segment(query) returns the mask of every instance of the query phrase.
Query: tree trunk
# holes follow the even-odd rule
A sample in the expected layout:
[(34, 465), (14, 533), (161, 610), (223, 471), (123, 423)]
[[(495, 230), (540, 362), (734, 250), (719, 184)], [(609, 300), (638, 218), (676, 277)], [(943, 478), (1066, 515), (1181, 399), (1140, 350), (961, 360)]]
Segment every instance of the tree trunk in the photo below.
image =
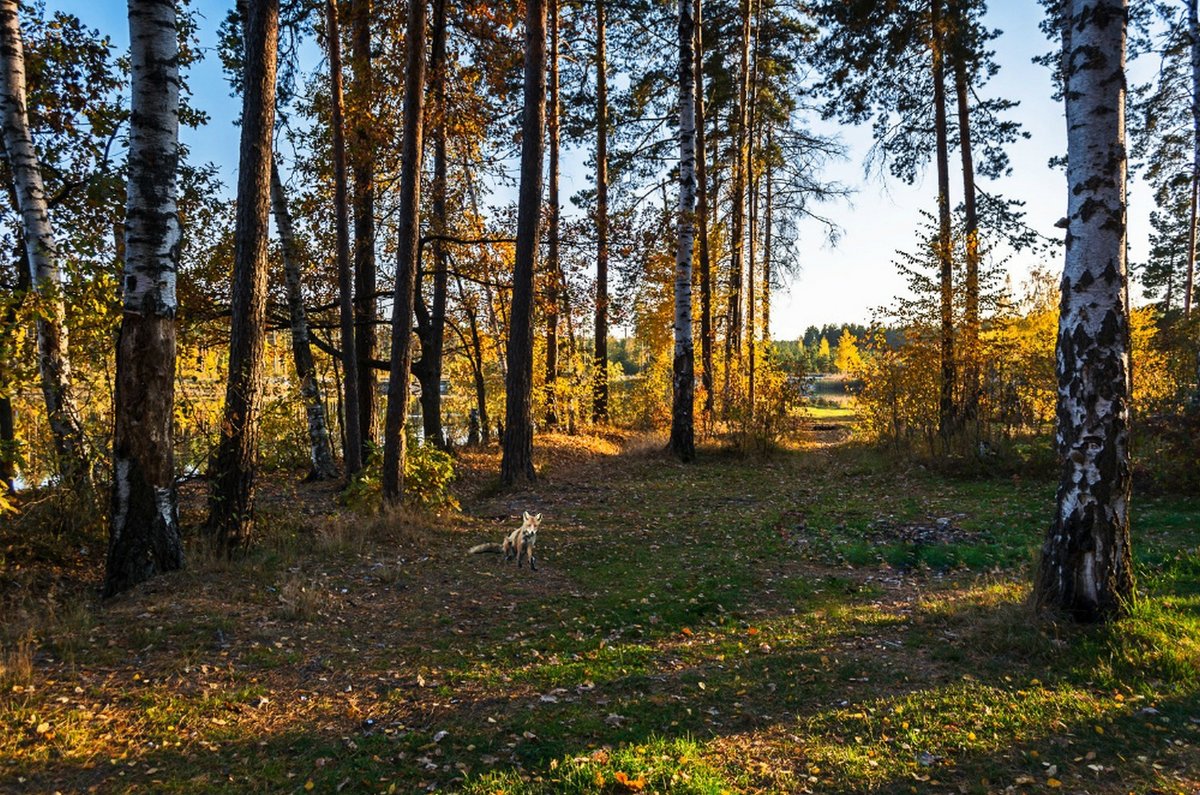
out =
[(548, 4), (550, 40), (548, 141), (549, 153), (548, 202), (549, 207), (548, 218), (549, 223), (546, 274), (547, 293), (545, 393), (547, 430), (556, 430), (559, 422), (557, 399), (558, 359), (558, 334), (561, 269), (559, 257), (560, 215), (559, 180), (560, 112), (559, 81), (559, 0), (549, 0)]
[(1072, 0), (1066, 98), (1068, 133), (1068, 231), (1058, 338), (1058, 447), (1062, 462), (1055, 517), (1043, 546), (1035, 593), (1038, 606), (1063, 611), (1078, 621), (1108, 620), (1126, 612), (1134, 596), (1128, 513), (1131, 490), (1129, 428), (1131, 392), (1126, 250), (1125, 47), (1126, 0)]
[(423, 0), (410, 0), (407, 27), (403, 138), (401, 156), (401, 182), (399, 200), (397, 267), (393, 306), (391, 352), (385, 424), (382, 493), (386, 503), (398, 503), (403, 496), (404, 470), (407, 449), (409, 381), (412, 358), (412, 335), (414, 296), (420, 253), (420, 194), (423, 153), (423, 126), (425, 78), (426, 4)]
[(434, 110), (434, 169), (432, 185), (432, 225), (435, 237), (431, 244), (431, 252), (434, 265), (432, 306), (427, 331), (421, 338), (422, 350), (420, 363), (422, 416), (425, 441), (443, 450), (449, 449), (443, 426), (441, 392), (448, 281), (448, 273), (445, 241), (438, 238), (444, 235), (449, 227), (447, 212), (446, 38), (446, 0), (433, 0), (433, 21), (430, 64)]
[(272, 138), (274, 119), (279, 0), (255, 0), (250, 3), (245, 30), (246, 52), (236, 212), (228, 379), (220, 438), (210, 472), (211, 488), (206, 529), (220, 547), (229, 552), (247, 543), (252, 535), (259, 420), (262, 399), (267, 285), (267, 248)]
[(608, 174), (607, 150), (608, 120), (606, 38), (606, 0), (596, 0), (597, 24), (596, 55), (597, 89), (596, 123), (597, 127), (596, 170), (597, 203), (595, 220), (598, 240), (593, 370), (593, 397), (592, 418), (597, 424), (608, 420), (608, 352), (607, 347), (608, 325)]
[(1200, 204), (1200, 17), (1197, 0), (1188, 0), (1188, 10), (1190, 53), (1192, 77), (1191, 108), (1193, 124), (1193, 164), (1191, 201), (1184, 298), (1184, 317), (1190, 317), (1194, 293), (1194, 278), (1196, 254), (1198, 204)]
[(701, 304), (700, 319), (700, 330), (702, 375), (701, 380), (704, 393), (704, 414), (711, 423), (714, 406), (712, 299), (712, 287), (713, 283), (709, 245), (709, 210), (707, 177), (703, 66), (703, 29), (702, 0), (694, 0), (695, 54), (695, 82), (696, 174), (698, 189), (699, 258)]
[(751, 75), (748, 120), (747, 160), (748, 210), (749, 219), (746, 294), (746, 331), (748, 359), (748, 398), (747, 407), (749, 419), (753, 420), (756, 406), (756, 282), (760, 177), (757, 166), (756, 148), (761, 151), (761, 131), (757, 99), (759, 78), (759, 36), (761, 28), (761, 2), (756, 2), (754, 12), (753, 56)]
[(764, 168), (766, 184), (765, 197), (764, 243), (762, 289), (762, 340), (767, 343), (770, 339), (770, 304), (773, 273), (772, 260), (773, 226), (773, 174), (774, 160), (773, 127), (768, 124), (767, 133), (767, 144), (764, 156)]
[(940, 311), (941, 315), (940, 346), (941, 380), (939, 408), (939, 429), (944, 449), (948, 451), (954, 430), (955, 416), (954, 396), (956, 373), (954, 354), (953, 293), (953, 264), (951, 242), (951, 209), (949, 193), (948, 132), (945, 83), (944, 40), (941, 0), (933, 0), (931, 4), (931, 39), (938, 193), (938, 228), (937, 255), (940, 265)]
[(684, 463), (695, 458), (694, 430), (694, 352), (692, 318), (692, 265), (694, 250), (694, 218), (696, 206), (696, 130), (694, 45), (696, 38), (693, 0), (679, 0), (678, 40), (679, 44), (679, 98), (680, 184), (678, 230), (674, 293), (675, 311), (674, 334), (672, 426), (669, 443), (670, 451)]
[(179, 92), (177, 21), (174, 4), (148, 0), (130, 0), (131, 101), (122, 322), (118, 341), (114, 417), (112, 510), (103, 596), (112, 596), (162, 572), (178, 570), (184, 565), (174, 473), (173, 420), (176, 341), (176, 281), (181, 232), (176, 203), (179, 156), (178, 128)]
[(58, 263), (58, 252), (50, 222), (39, 160), (31, 137), (26, 106), (26, 76), (17, 0), (1, 0), (0, 5), (0, 66), (3, 82), (0, 88), (0, 122), (15, 189), (29, 264), (32, 289), (39, 297), (40, 309), (37, 320), (38, 363), (43, 397), (58, 459), (59, 472), (65, 482), (90, 483), (90, 470), (86, 445), (72, 389), (68, 339), (62, 290), (63, 280)]
[(310, 343), (307, 317), (301, 290), (300, 251), (295, 239), (290, 211), (277, 168), (273, 164), (271, 174), (271, 204), (282, 252), (293, 356), (302, 400), (305, 408), (310, 449), (310, 469), (307, 480), (329, 480), (338, 476), (331, 445), (325, 406)]
[(374, 199), (375, 145), (372, 133), (374, 122), (372, 109), (373, 95), (370, 18), (371, 0), (351, 0), (351, 85), (349, 115), (351, 122), (350, 154), (353, 186), (354, 221), (354, 276), (355, 348), (357, 360), (360, 437), (363, 448), (362, 459), (366, 461), (377, 438), (377, 382), (371, 362), (376, 358), (377, 338), (375, 323), (377, 314)]
[(729, 388), (740, 374), (740, 362), (742, 355), (742, 313), (744, 264), (746, 185), (748, 168), (749, 130), (748, 119), (750, 88), (751, 20), (751, 0), (741, 0), (741, 12), (742, 31), (741, 38), (737, 117), (734, 133), (736, 147), (732, 195), (730, 244), (731, 252), (725, 350), (725, 381), (726, 403), (730, 399)]
[(477, 307), (474, 301), (466, 302), (466, 293), (461, 278), (456, 278), (459, 290), (459, 302), (463, 307), (468, 320), (470, 335), (469, 341), (464, 340), (464, 347), (472, 368), (473, 384), (475, 393), (477, 420), (481, 437), (476, 442), (486, 447), (490, 442), (490, 428), (486, 397), (486, 383), (483, 370), (483, 362), (482, 341), (479, 332)]
[(976, 204), (976, 191), (970, 120), (968, 75), (965, 60), (966, 55), (960, 41), (954, 66), (964, 195), (965, 268), (963, 334), (960, 356), (963, 363), (963, 390), (961, 420), (965, 425), (977, 422), (980, 385), (980, 349), (979, 272), (980, 259), (978, 218)]
[(500, 476), (502, 483), (509, 485), (522, 481), (532, 482), (536, 479), (533, 462), (533, 434), (531, 405), (533, 360), (533, 286), (537, 260), (543, 184), (542, 166), (544, 141), (546, 86), (546, 38), (547, 0), (527, 0), (521, 166), (518, 205), (517, 234), (508, 343), (508, 372), (506, 380), (506, 415)]
[(358, 364), (355, 342), (355, 323), (353, 301), (353, 277), (351, 266), (346, 152), (344, 136), (343, 90), (340, 35), (336, 0), (326, 0), (327, 39), (331, 85), (330, 103), (331, 111), (331, 134), (333, 154), (334, 206), (342, 364), (344, 377), (345, 445), (343, 452), (345, 475), (349, 480), (363, 468), (361, 435)]

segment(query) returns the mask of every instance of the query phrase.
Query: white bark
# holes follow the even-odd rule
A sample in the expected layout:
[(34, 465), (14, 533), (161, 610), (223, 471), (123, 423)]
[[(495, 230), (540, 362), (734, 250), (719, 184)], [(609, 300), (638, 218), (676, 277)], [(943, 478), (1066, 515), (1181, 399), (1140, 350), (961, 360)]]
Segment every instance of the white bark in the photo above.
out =
[(40, 165), (31, 136), (26, 107), (26, 82), (23, 46), (20, 32), (17, 0), (0, 0), (0, 105), (0, 122), (21, 216), (33, 290), (38, 295), (41, 309), (37, 323), (38, 363), (49, 422), (60, 459), (60, 469), (64, 477), (87, 477), (87, 469), (83, 438), (70, 387), (69, 349), (58, 257), (50, 221)]
[(182, 568), (183, 558), (174, 475), (173, 438), (173, 406), (176, 347), (175, 321), (176, 305), (175, 283), (181, 234), (176, 202), (179, 155), (178, 132), (179, 89), (177, 16), (174, 0), (129, 0), (132, 88), (125, 233), (124, 312), (118, 344), (114, 416), (112, 512), (104, 593), (111, 596), (159, 573)]
[(1064, 609), (1082, 620), (1104, 619), (1120, 613), (1133, 594), (1128, 517), (1131, 478), (1129, 453), (1130, 375), (1126, 248), (1125, 51), (1126, 0), (1071, 0), (1070, 48), (1066, 61), (1066, 108), (1068, 127), (1068, 226), (1057, 354), (1059, 377), (1058, 414), (1058, 446), (1063, 460), (1057, 514), (1044, 548), (1039, 581), (1039, 602)]
[(674, 453), (684, 461), (694, 458), (694, 352), (692, 318), (692, 282), (697, 184), (696, 175), (696, 108), (694, 56), (695, 24), (693, 0), (679, 0), (678, 40), (679, 46), (679, 62), (678, 66), (679, 98), (680, 185), (674, 294), (673, 419), (670, 445)]
[(176, 311), (176, 278), (181, 229), (177, 212), (178, 116), (179, 98), (178, 52), (174, 1), (169, 0), (145, 1), (131, 0), (129, 12), (133, 81), (129, 151), (130, 170), (127, 191), (126, 250), (123, 290), (125, 312), (173, 317)]
[(310, 479), (332, 479), (338, 476), (333, 456), (325, 409), (311, 349), (307, 320), (301, 289), (301, 275), (299, 257), (289, 208), (277, 169), (273, 164), (271, 176), (271, 205), (281, 245), (285, 274), (285, 281), (294, 361), (299, 381), (301, 397), (305, 406), (310, 447)]

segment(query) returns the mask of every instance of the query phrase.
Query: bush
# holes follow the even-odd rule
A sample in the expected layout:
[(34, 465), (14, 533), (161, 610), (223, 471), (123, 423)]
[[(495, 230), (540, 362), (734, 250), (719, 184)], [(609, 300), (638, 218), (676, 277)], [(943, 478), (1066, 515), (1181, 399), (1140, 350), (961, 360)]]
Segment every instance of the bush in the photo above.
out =
[[(459, 504), (449, 488), (455, 477), (453, 458), (447, 453), (429, 444), (409, 443), (404, 472), (404, 503), (427, 511), (458, 510)], [(381, 498), (381, 450), (373, 449), (365, 467), (353, 480), (343, 493), (344, 504), (359, 510), (373, 510), (378, 506)]]

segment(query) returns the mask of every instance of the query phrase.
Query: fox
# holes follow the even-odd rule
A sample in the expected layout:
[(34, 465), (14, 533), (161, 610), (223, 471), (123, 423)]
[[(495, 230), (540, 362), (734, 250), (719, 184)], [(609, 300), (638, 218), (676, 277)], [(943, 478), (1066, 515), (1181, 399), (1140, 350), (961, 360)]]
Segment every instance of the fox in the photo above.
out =
[(499, 553), (504, 555), (504, 561), (508, 562), (515, 557), (520, 569), (523, 556), (529, 560), (531, 571), (537, 571), (535, 556), (535, 549), (538, 529), (543, 514), (530, 515), (526, 510), (523, 514), (523, 522), (521, 526), (512, 532), (504, 539), (503, 544), (487, 543), (477, 545), (468, 550), (468, 554), (493, 553)]

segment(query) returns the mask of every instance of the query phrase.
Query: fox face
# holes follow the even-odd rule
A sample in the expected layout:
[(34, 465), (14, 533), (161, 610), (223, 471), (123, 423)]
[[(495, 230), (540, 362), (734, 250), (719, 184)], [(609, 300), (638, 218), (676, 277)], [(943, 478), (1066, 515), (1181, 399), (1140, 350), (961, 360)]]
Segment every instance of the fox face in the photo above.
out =
[(526, 511), (523, 514), (523, 526), (519, 529), (523, 530), (526, 537), (531, 539), (536, 538), (536, 534), (542, 518), (542, 514), (532, 515)]

